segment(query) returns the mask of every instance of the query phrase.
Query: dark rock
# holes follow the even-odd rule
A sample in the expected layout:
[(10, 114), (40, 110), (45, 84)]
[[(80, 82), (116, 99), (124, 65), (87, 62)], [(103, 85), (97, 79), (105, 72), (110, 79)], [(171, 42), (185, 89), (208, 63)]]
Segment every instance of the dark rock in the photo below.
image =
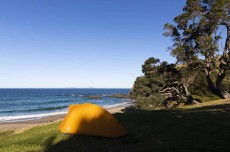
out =
[(113, 98), (121, 98), (130, 99), (130, 96), (125, 94), (112, 94), (112, 95), (108, 97)]
[(101, 99), (102, 97), (98, 95), (91, 95), (89, 96), (84, 96), (84, 97), (92, 99)]

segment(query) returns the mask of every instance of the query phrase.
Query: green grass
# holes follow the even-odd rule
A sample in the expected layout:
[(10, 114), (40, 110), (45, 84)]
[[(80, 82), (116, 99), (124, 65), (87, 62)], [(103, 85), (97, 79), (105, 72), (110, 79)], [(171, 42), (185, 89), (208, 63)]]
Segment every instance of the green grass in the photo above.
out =
[(14, 133), (14, 131), (1, 132), (0, 135), (0, 151), (3, 152), (14, 152), (33, 151), (44, 151), (46, 147), (61, 141), (61, 140), (66, 139), (69, 137), (62, 134), (61, 135), (57, 129), (59, 124), (60, 123), (54, 123), (56, 124), (50, 124), (46, 126), (41, 126), (32, 128), (21, 133)]
[(191, 107), (182, 109), (164, 110), (147, 110), (127, 109), (123, 114), (115, 114), (115, 116), (123, 125), (129, 133), (129, 135), (118, 139), (110, 139), (86, 136), (70, 136), (59, 133), (58, 128), (59, 123), (50, 124), (46, 126), (35, 127), (20, 133), (16, 134), (12, 131), (0, 132), (0, 152), (27, 152), (31, 151), (40, 152), (69, 152), (73, 151), (82, 152), (92, 151), (107, 152), (138, 152), (142, 151), (149, 152), (155, 151), (170, 152), (226, 152), (230, 151), (230, 104), (228, 102), (220, 105), (206, 105), (199, 107)]
[(193, 98), (196, 100), (203, 102), (209, 102), (210, 101), (222, 99), (221, 97), (215, 95), (209, 96), (203, 96), (193, 95)]

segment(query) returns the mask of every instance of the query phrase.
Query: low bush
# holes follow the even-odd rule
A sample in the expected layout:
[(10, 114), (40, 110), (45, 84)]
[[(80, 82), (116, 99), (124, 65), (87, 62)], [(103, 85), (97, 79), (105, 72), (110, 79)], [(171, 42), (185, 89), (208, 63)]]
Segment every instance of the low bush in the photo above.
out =
[(160, 94), (155, 94), (153, 97), (153, 95), (149, 97), (139, 97), (137, 98), (135, 103), (137, 107), (142, 109), (149, 108), (153, 108), (160, 107), (163, 102), (164, 102), (165, 98), (166, 97)]

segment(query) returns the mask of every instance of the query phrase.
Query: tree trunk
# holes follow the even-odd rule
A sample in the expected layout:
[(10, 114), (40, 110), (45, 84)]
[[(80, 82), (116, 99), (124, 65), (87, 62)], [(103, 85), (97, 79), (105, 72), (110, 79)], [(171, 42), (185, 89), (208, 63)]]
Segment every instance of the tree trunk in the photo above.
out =
[(221, 93), (221, 98), (222, 96), (225, 100), (226, 99), (230, 98), (230, 96), (229, 92), (228, 92), (224, 90), (219, 90), (220, 95)]
[(221, 73), (223, 74), (219, 74), (216, 81), (216, 88), (218, 92), (221, 96), (221, 97), (226, 98), (224, 99), (230, 98), (230, 94), (226, 91), (223, 89), (222, 84), (223, 81), (226, 75), (226, 73)]
[(212, 80), (210, 75), (208, 75), (210, 74), (206, 75), (206, 79), (207, 81), (208, 87), (214, 94), (218, 94), (218, 91), (215, 86)]
[(221, 69), (216, 81), (216, 88), (221, 97), (226, 98), (224, 99), (230, 98), (230, 96), (229, 92), (223, 89), (222, 86), (223, 81), (226, 76), (226, 69), (227, 71), (226, 67), (227, 67), (229, 63), (230, 53), (230, 29), (229, 25), (226, 24), (227, 33), (227, 37), (225, 42), (225, 46), (223, 54), (222, 61), (220, 65), (220, 69)]
[[(225, 43), (225, 53), (226, 51), (229, 55), (230, 51), (229, 53), (230, 49), (229, 51), (230, 47), (230, 27), (228, 26), (226, 26), (227, 30), (227, 37)], [(228, 57), (229, 57), (229, 56), (228, 55)]]
[(195, 100), (194, 99), (192, 96), (193, 95), (189, 95), (188, 97), (187, 95), (187, 103), (192, 104), (198, 104), (201, 103)]
[(187, 103), (190, 104), (198, 104), (199, 102), (195, 100), (194, 99), (191, 94), (188, 90), (188, 87), (185, 85), (183, 85), (186, 96)]
[(228, 44), (230, 40), (229, 38), (230, 34), (230, 32), (228, 29), (228, 36), (226, 40), (225, 48), (222, 59), (221, 60), (225, 62), (223, 63), (221, 63), (219, 68), (219, 74), (216, 80), (215, 85), (211, 77), (212, 71), (211, 64), (210, 64), (212, 60), (211, 58), (206, 56), (206, 68), (204, 70), (205, 73), (208, 86), (208, 87), (212, 93), (226, 99), (226, 98), (230, 98), (230, 94), (222, 88), (222, 83), (226, 75), (226, 71), (224, 67), (225, 67), (226, 61), (224, 61), (229, 59), (228, 51), (229, 47), (229, 45)]
[(205, 70), (205, 73), (208, 86), (208, 87), (212, 93), (217, 94), (215, 95), (221, 96), (219, 93), (219, 92), (213, 82), (211, 78), (211, 71), (209, 66), (208, 64)]
[(206, 79), (208, 84), (208, 87), (212, 93), (216, 95), (226, 99), (229, 98), (230, 98), (230, 94), (225, 90), (223, 89), (222, 84), (223, 81), (226, 75), (227, 74), (222, 74), (218, 75), (216, 82), (216, 84), (215, 86), (212, 80), (210, 75), (206, 75)]

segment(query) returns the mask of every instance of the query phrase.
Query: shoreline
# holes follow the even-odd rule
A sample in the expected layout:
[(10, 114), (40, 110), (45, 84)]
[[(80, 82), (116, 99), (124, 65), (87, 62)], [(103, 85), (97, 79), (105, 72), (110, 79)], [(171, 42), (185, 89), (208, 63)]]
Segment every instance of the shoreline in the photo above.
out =
[[(60, 121), (62, 121), (67, 114), (67, 113), (65, 114), (60, 114), (49, 116), (43, 117), (38, 119), (30, 120), (21, 121), (13, 122), (0, 122), (0, 131), (16, 130), (14, 131), (19, 132), (20, 132), (33, 127), (38, 126), (46, 125), (52, 123)], [(125, 106), (121, 106), (112, 108), (104, 108), (112, 114), (122, 112), (122, 108), (123, 109), (130, 106), (131, 105), (123, 105)]]

